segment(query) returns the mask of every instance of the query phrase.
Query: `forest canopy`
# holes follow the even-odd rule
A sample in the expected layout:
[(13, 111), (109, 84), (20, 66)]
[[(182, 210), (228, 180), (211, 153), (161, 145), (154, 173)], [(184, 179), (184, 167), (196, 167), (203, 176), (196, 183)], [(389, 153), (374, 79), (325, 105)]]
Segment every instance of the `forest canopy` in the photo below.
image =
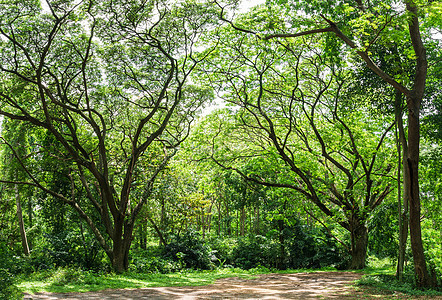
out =
[[(407, 261), (411, 261), (417, 287), (437, 286), (442, 274), (440, 169), (441, 165), (441, 115), (442, 2), (436, 1), (322, 1), (270, 0), (245, 10), (237, 1), (167, 0), (57, 1), (1, 1), (0, 6), (0, 107), (1, 123), (0, 230), (0, 261), (4, 261), (6, 273), (25, 273), (67, 265), (96, 270), (167, 272), (187, 268), (207, 269), (225, 265), (243, 268), (262, 266), (278, 269), (331, 266), (342, 269), (364, 269), (371, 258), (388, 258), (396, 264), (397, 276), (402, 281)], [(14, 269), (13, 255), (24, 262)], [(214, 101), (223, 107), (210, 107)]]

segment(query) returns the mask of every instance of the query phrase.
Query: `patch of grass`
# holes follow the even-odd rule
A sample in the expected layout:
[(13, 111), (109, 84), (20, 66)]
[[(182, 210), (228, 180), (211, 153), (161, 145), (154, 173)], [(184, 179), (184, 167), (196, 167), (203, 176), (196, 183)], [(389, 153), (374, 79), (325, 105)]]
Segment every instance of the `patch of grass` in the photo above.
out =
[(356, 286), (374, 291), (373, 293), (388, 295), (400, 295), (402, 294), (410, 296), (424, 296), (429, 297), (442, 295), (442, 291), (427, 289), (425, 290), (416, 288), (413, 283), (414, 274), (410, 273), (408, 274), (404, 274), (404, 282), (400, 282), (397, 280), (395, 275), (396, 271), (396, 266), (394, 261), (389, 258), (380, 259), (370, 256), (368, 260), (367, 267), (361, 270), (354, 271), (365, 274), (363, 277), (355, 282)]
[(361, 279), (356, 281), (356, 286), (366, 286), (374, 288), (378, 290), (392, 293), (397, 294), (397, 293), (404, 294), (412, 296), (429, 296), (427, 297), (436, 296), (442, 296), (442, 291), (438, 290), (430, 289), (419, 289), (415, 287), (413, 283), (407, 282), (399, 282), (396, 278), (394, 274), (377, 274), (375, 275), (364, 275)]
[(195, 286), (212, 284), (218, 279), (229, 277), (237, 277), (253, 279), (255, 273), (238, 269), (219, 269), (212, 271), (194, 271), (190, 270), (182, 272), (166, 274), (150, 273), (146, 274), (129, 272), (122, 274), (98, 274), (86, 271), (64, 268), (60, 268), (52, 271), (37, 272), (26, 278), (22, 278), (19, 287), (22, 292), (33, 294), (39, 292), (48, 292), (61, 293), (78, 292), (97, 291), (107, 289), (132, 289), (148, 287), (185, 286)]

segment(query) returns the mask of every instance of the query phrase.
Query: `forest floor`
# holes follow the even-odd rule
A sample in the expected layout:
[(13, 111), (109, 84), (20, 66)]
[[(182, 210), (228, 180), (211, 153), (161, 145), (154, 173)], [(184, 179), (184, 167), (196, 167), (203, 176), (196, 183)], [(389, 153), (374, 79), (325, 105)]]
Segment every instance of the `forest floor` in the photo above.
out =
[[(257, 279), (227, 278), (217, 280), (214, 284), (203, 286), (179, 287), (163, 287), (132, 289), (105, 290), (96, 292), (74, 293), (38, 293), (33, 295), (25, 294), (24, 299), (49, 299), (92, 300), (157, 299), (187, 299), (272, 299), (427, 299), (423, 297), (413, 297), (398, 293), (388, 292), (366, 287), (352, 285), (354, 281), (361, 278), (362, 274), (347, 272), (319, 272), (317, 273), (277, 274), (269, 274), (257, 275)], [(442, 297), (433, 297), (430, 299), (442, 299)]]

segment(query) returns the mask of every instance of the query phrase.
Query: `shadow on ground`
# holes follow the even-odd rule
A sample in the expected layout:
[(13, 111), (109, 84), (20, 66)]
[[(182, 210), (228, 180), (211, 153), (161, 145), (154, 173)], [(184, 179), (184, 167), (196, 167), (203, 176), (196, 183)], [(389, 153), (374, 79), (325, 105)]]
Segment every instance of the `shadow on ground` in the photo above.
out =
[(371, 289), (357, 289), (351, 285), (356, 280), (361, 278), (362, 274), (346, 272), (318, 272), (316, 273), (278, 274), (267, 274), (261, 275), (256, 279), (229, 278), (217, 280), (215, 284), (204, 286), (180, 287), (164, 287), (133, 289), (107, 290), (95, 292), (58, 294), (54, 293), (40, 293), (32, 295), (25, 295), (24, 299), (44, 299), (99, 300), (152, 299), (184, 299), (264, 299), (412, 299), (400, 293), (387, 294)]

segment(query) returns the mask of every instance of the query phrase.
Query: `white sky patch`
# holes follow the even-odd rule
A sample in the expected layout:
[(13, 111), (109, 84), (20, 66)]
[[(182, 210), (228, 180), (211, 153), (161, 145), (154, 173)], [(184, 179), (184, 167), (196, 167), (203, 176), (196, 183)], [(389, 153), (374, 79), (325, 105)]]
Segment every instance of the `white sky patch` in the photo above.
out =
[(240, 7), (239, 5), (240, 11), (244, 12), (253, 7), (257, 5), (259, 5), (265, 3), (265, 0), (243, 0), (240, 5)]
[(45, 12), (50, 13), (50, 9), (48, 4), (47, 4), (46, 0), (42, 0), (40, 1), (42, 9)]

